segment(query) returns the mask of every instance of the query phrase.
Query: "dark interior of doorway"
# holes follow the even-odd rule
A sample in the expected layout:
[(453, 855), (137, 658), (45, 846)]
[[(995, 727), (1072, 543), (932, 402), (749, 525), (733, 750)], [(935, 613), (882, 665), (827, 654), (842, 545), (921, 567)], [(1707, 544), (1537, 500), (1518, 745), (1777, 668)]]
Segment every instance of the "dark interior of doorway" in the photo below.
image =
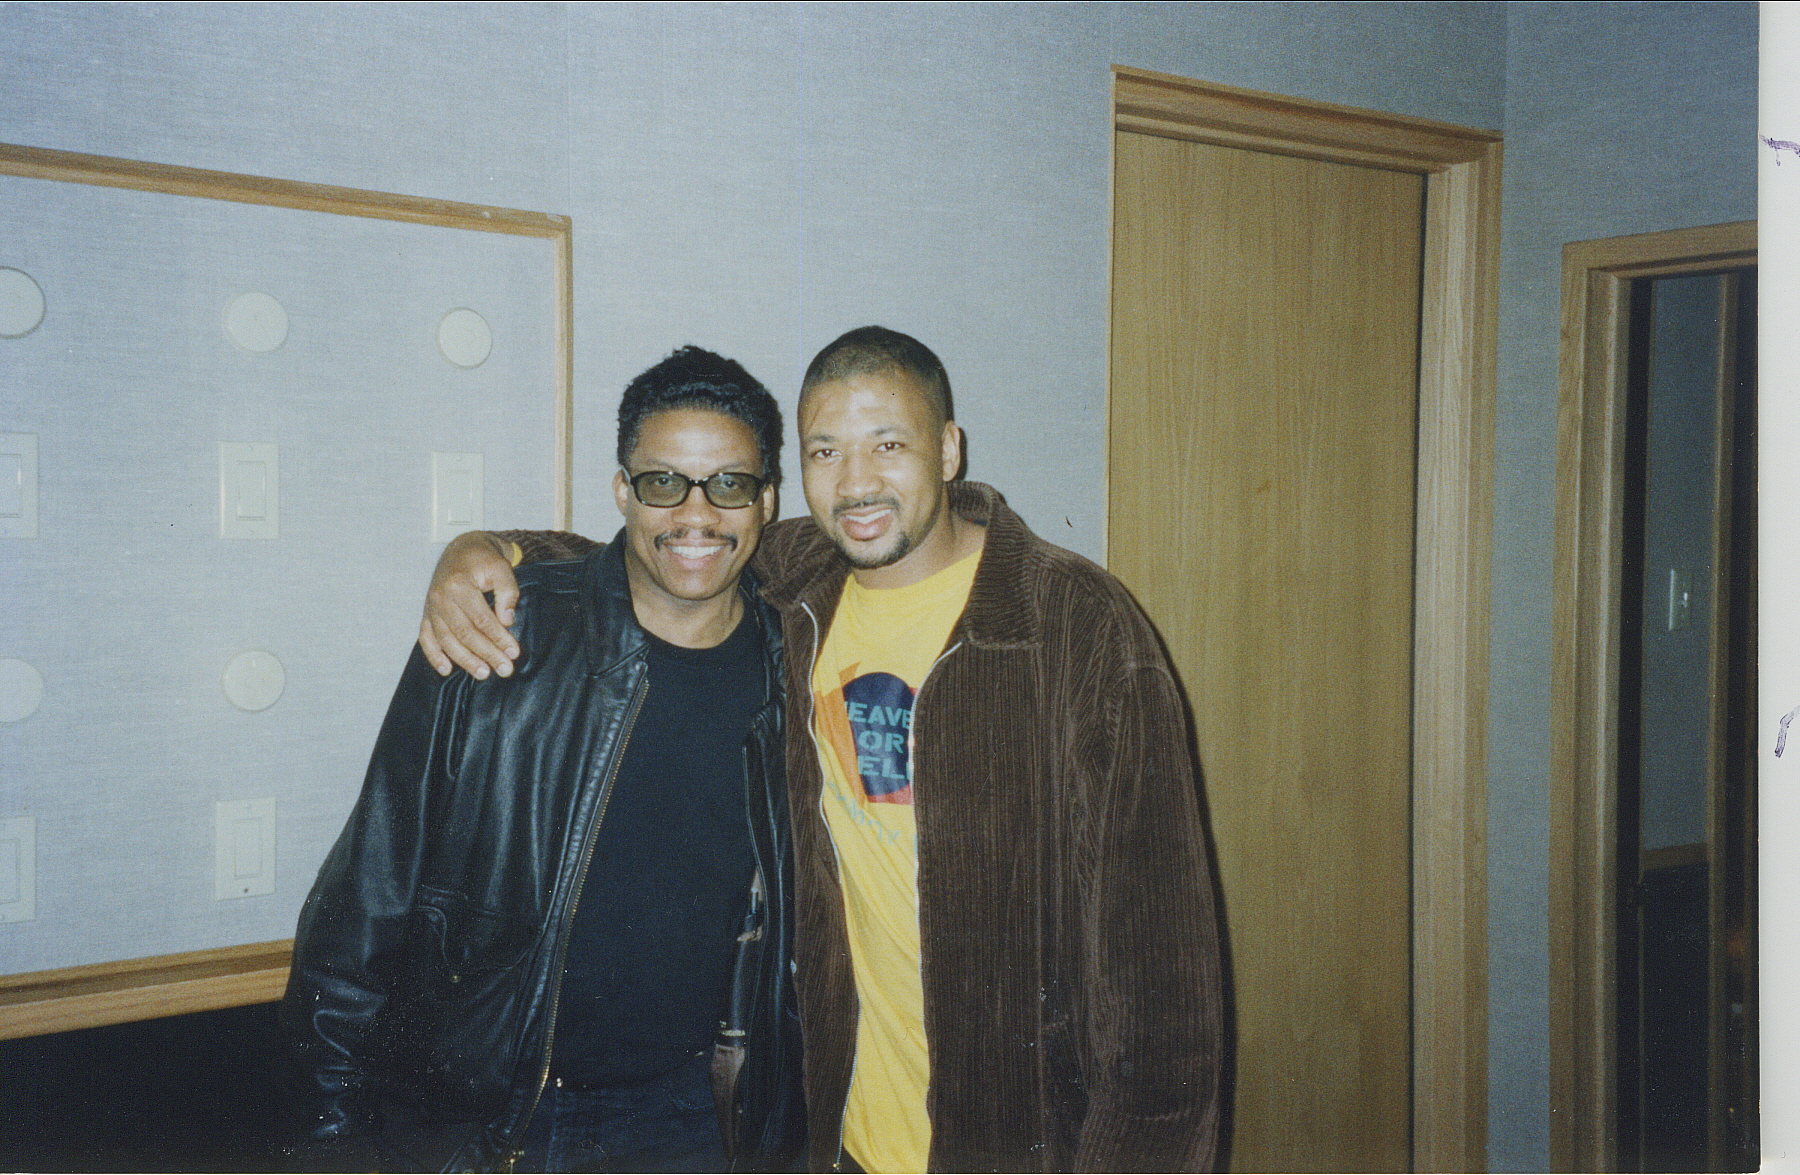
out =
[(1650, 356), (1658, 277), (1635, 280), (1630, 295), (1629, 369), (1622, 507), (1624, 537), (1619, 679), (1617, 998), (1619, 1169), (1629, 1171), (1753, 1171), (1760, 1161), (1757, 1097), (1756, 876), (1754, 714), (1756, 683), (1755, 269), (1723, 275), (1722, 378), (1716, 417), (1725, 437), (1717, 498), (1720, 574), (1718, 684), (1725, 697), (1717, 768), (1709, 782), (1708, 833), (1698, 852), (1643, 848), (1641, 792), (1649, 759), (1658, 754), (1657, 733), (1644, 710), (1644, 640), (1647, 626), (1660, 621), (1659, 579), (1646, 560)]

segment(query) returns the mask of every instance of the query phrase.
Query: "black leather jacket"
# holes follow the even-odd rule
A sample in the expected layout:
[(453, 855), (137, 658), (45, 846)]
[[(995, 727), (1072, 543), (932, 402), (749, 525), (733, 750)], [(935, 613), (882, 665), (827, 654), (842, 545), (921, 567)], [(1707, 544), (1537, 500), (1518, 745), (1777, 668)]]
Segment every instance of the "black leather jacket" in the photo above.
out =
[[(597, 826), (647, 683), (647, 642), (633, 615), (619, 539), (581, 560), (521, 567), (521, 600), (512, 629), (522, 653), (510, 678), (438, 677), (415, 648), (382, 727), (361, 795), (301, 912), (282, 1020), (310, 1099), (307, 1135), (323, 1144), (380, 1134), (384, 1106), (434, 1124), (431, 1164), (453, 1171), (503, 1167), (546, 1082), (567, 938)], [(739, 589), (765, 640), (766, 698), (746, 742), (747, 809), (758, 867), (713, 1067), (733, 1169), (786, 1165), (800, 1149), (799, 1041), (791, 981), (792, 881), (783, 756), (779, 625), (746, 576)]]

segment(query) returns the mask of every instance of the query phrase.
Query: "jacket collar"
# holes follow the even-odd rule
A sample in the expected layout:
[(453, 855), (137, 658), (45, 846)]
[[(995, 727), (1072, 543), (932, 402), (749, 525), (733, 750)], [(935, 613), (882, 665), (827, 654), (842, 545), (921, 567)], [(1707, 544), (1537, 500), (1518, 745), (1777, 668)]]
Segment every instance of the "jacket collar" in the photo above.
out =
[[(650, 638), (636, 620), (624, 563), (625, 535), (622, 527), (611, 542), (589, 553), (583, 566), (581, 591), (584, 643), (590, 671), (599, 675), (609, 672), (626, 660), (644, 656)], [(746, 568), (737, 587), (772, 656), (780, 650), (780, 630), (763, 614), (755, 578)], [(764, 693), (775, 688), (771, 678)]]
[(625, 660), (643, 656), (649, 639), (636, 620), (623, 558), (625, 536), (622, 528), (611, 542), (589, 554), (582, 570), (581, 602), (583, 611), (584, 645), (591, 673), (602, 674), (609, 672)]
[[(1032, 647), (1041, 641), (1041, 622), (1032, 601), (1036, 568), (1033, 547), (1039, 541), (998, 491), (980, 482), (958, 481), (948, 485), (950, 507), (961, 518), (986, 526), (987, 534), (967, 606), (950, 639), (993, 648)], [(794, 544), (779, 568), (765, 568), (770, 580), (763, 594), (779, 609), (809, 605), (822, 624), (828, 623), (850, 567), (822, 531), (809, 521), (804, 523), (806, 538)]]
[(1000, 492), (982, 483), (956, 482), (949, 485), (951, 506), (961, 517), (986, 524), (987, 534), (967, 606), (952, 639), (960, 635), (975, 645), (996, 648), (1037, 646), (1041, 641), (1041, 618), (1036, 603), (1035, 585), (1041, 570), (1034, 548), (1041, 542), (1009, 506)]

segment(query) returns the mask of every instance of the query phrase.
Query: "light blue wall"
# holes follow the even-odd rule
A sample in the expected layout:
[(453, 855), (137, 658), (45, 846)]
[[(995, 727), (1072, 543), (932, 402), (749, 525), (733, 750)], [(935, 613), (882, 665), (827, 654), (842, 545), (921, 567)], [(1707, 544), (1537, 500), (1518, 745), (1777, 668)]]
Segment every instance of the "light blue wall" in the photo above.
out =
[(1519, 4), (1508, 4), (1501, 312), (1489, 746), (1490, 1156), (1496, 1170), (1543, 1170), (1548, 1165), (1547, 893), (1550, 631), (1561, 246), (1566, 242), (1754, 218), (1757, 8), (1752, 4)]
[[(0, 132), (5, 141), (570, 214), (576, 222), (577, 526), (610, 531), (615, 519), (602, 491), (613, 390), (670, 346), (690, 339), (736, 354), (787, 396), (811, 352), (843, 328), (877, 320), (917, 332), (945, 355), (957, 387), (975, 475), (1003, 484), (1026, 515), (1081, 552), (1100, 554), (1108, 250), (1110, 65), (1115, 62), (1492, 128), (1501, 124), (1503, 10), (1499, 4), (1123, 4), (1083, 5), (632, 5), (386, 6), (8, 5), (0, 10), (8, 84), (0, 95)], [(1032, 435), (1018, 435), (1018, 397), (1030, 398)], [(1051, 469), (1035, 458), (1049, 442), (1071, 458)]]
[(5, 142), (495, 205), (566, 212), (569, 127), (564, 63), (568, 21), (559, 4), (470, 5), (25, 3), (0, 9), (1, 127)]
[[(595, 324), (578, 330), (577, 381), (600, 406), (679, 331), (740, 357), (790, 401), (807, 358), (841, 330), (875, 320), (924, 337), (947, 361), (969, 443), (971, 476), (999, 484), (1030, 521), (1061, 543), (1098, 558), (1102, 551), (1110, 194), (1110, 64), (1119, 63), (1494, 128), (1501, 122), (1502, 10), (1498, 4), (1286, 4), (575, 6), (569, 10), (570, 209), (577, 221), (577, 306)], [(577, 526), (599, 530), (616, 525), (601, 490), (607, 430), (596, 413), (578, 429)]]
[[(839, 330), (873, 320), (916, 332), (946, 357), (970, 439), (972, 475), (998, 483), (1043, 533), (1089, 555), (1101, 551), (1107, 343), (1110, 65), (1116, 63), (1507, 132), (1492, 709), (1491, 1144), (1496, 1165), (1524, 1169), (1547, 1164), (1545, 849), (1549, 584), (1558, 250), (1562, 241), (1750, 216), (1755, 13), (1753, 5), (1611, 5), (1430, 2), (945, 5), (0, 6), (0, 141), (563, 213), (575, 220), (577, 528), (609, 534), (616, 520), (602, 493), (613, 408), (622, 381), (674, 345), (690, 340), (734, 354), (776, 388), (787, 408), (805, 359)], [(269, 921), (288, 919), (323, 844), (297, 847)], [(389, 664), (411, 637), (397, 625), (358, 636)], [(354, 612), (354, 576), (324, 567), (316, 590), (337, 591)], [(165, 646), (194, 645), (204, 617), (174, 617)], [(1723, 51), (1717, 67), (1697, 47)]]

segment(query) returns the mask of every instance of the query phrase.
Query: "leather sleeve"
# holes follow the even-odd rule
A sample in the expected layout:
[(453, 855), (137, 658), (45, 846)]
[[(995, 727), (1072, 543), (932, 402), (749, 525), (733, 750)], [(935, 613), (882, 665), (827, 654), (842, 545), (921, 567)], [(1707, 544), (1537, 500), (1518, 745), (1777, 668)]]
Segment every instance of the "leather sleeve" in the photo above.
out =
[(521, 551), (521, 563), (559, 561), (583, 558), (602, 544), (573, 532), (524, 530), (506, 530), (490, 532), (502, 540), (517, 543)]
[(384, 720), (359, 797), (340, 836), (326, 858), (299, 917), (291, 972), (280, 1015), (290, 1050), (301, 1072), (305, 1119), (302, 1136), (315, 1143), (364, 1135), (379, 1127), (370, 1089), (375, 1047), (370, 1030), (394, 988), (407, 921), (423, 859), (434, 779), (443, 779), (471, 679), (462, 674), (440, 679), (415, 647)]
[(1211, 1169), (1217, 1142), (1223, 1034), (1221, 969), (1212, 875), (1182, 698), (1147, 624), (1128, 603), (1105, 640), (1115, 670), (1103, 704), (1110, 743), (1107, 768), (1090, 811), (1093, 871), (1083, 912), (1092, 945), (1085, 982), (1089, 1020), (1084, 1068), (1089, 1102), (1072, 1167), (1076, 1171), (1185, 1171)]

